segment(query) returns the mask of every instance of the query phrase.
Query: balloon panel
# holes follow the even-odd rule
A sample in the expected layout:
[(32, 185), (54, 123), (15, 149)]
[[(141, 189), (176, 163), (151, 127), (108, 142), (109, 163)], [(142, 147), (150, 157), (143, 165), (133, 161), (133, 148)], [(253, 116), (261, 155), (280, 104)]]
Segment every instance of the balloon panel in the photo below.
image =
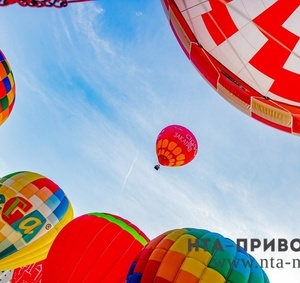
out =
[(191, 131), (184, 127), (179, 125), (170, 125), (162, 130), (159, 134), (156, 141), (156, 152), (158, 159), (159, 163), (164, 166), (168, 166), (172, 167), (175, 166), (182, 166), (187, 164), (193, 160), (197, 154), (198, 148), (197, 140)]
[(51, 244), (60, 229), (73, 218), (73, 209), (67, 197), (59, 186), (49, 179), (37, 173), (23, 171), (14, 173), (6, 176), (0, 179), (0, 269), (5, 270), (27, 265), (45, 258)]
[(298, 11), (299, 3), (295, 1), (291, 1), (287, 4), (285, 0), (269, 1), (267, 6), (263, 0), (257, 0), (253, 6), (253, 0), (246, 0), (242, 2), (237, 0), (225, 1), (212, 0), (206, 1), (200, 0), (161, 0), (173, 31), (181, 46), (188, 57), (196, 68), (209, 84), (224, 98), (234, 106), (246, 114), (268, 125), (283, 131), (300, 135), (300, 97), (297, 90), (300, 80), (300, 69), (299, 50), (300, 35), (298, 27), (300, 19)]
[(12, 280), (11, 278), (11, 283), (42, 283), (42, 281), (43, 261), (41, 261), (33, 264), (18, 268), (13, 271)]
[(13, 74), (9, 64), (3, 52), (0, 49), (0, 125), (4, 123), (9, 116), (11, 112), (14, 105), (15, 97), (15, 83)]
[(127, 283), (135, 283), (158, 282), (170, 283), (174, 282), (179, 283), (193, 282), (234, 283), (269, 283), (268, 277), (253, 257), (235, 244), (232, 240), (223, 237), (222, 235), (201, 229), (188, 228), (167, 231), (149, 242), (137, 257), (132, 264), (127, 277)]
[(148, 239), (142, 231), (130, 222), (115, 215), (103, 213), (89, 213), (76, 218), (67, 225), (59, 234), (51, 247), (44, 265), (43, 279), (43, 283), (57, 282), (58, 283), (70, 282), (77, 283), (99, 282), (103, 283), (120, 282), (124, 282), (129, 267), (134, 258), (148, 241)]

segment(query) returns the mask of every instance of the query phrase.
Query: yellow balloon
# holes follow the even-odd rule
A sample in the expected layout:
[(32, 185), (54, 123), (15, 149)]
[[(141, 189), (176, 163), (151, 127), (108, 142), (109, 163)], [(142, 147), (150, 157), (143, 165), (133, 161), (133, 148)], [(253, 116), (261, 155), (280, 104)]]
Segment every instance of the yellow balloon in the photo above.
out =
[(44, 176), (33, 172), (23, 171), (10, 174), (0, 179), (0, 271), (12, 269), (27, 265), (45, 259), (52, 243), (56, 236), (63, 227), (74, 218), (73, 208), (67, 197), (60, 187), (52, 181)]

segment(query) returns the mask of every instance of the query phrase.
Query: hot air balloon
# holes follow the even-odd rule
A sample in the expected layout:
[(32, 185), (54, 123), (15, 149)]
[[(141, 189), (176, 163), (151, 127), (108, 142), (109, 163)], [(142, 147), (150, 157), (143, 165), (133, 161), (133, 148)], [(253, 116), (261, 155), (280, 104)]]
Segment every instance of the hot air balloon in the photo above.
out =
[(21, 283), (25, 282), (28, 283), (42, 283), (43, 262), (44, 261), (39, 261), (41, 262), (33, 263), (33, 264), (18, 268), (13, 271), (13, 274), (11, 279), (11, 283)]
[(64, 227), (53, 242), (43, 267), (43, 283), (63, 283), (67, 282), (78, 283), (113, 283), (123, 283), (126, 277), (130, 264), (146, 244), (149, 240), (141, 230), (128, 221), (118, 216), (106, 213), (89, 213), (76, 218)]
[(283, 131), (297, 135), (300, 135), (300, 96), (297, 89), (300, 81), (299, 23), (300, 19), (298, 11), (299, 1), (267, 1), (258, 0), (253, 5), (253, 0), (224, 0), (162, 0), (163, 6), (173, 31), (184, 52), (202, 76), (222, 97), (244, 113), (263, 123)]
[(10, 174), (0, 179), (0, 271), (18, 268), (45, 259), (52, 243), (58, 233), (69, 221), (73, 219), (73, 209), (68, 199), (62, 189), (52, 181), (44, 176), (33, 172), (23, 171)]
[(176, 229), (165, 232), (149, 242), (133, 262), (129, 270), (126, 283), (146, 283), (150, 282), (181, 283), (203, 282), (208, 283), (255, 283), (270, 283), (266, 274), (253, 257), (231, 240), (220, 235), (203, 229), (189, 228)]
[(185, 165), (192, 161), (195, 157), (198, 150), (198, 146), (197, 141), (195, 137), (191, 131), (184, 127), (180, 125), (169, 125), (160, 132), (157, 138), (156, 143), (156, 152), (159, 164), (154, 167), (157, 171), (160, 167), (160, 165), (172, 167), (176, 167)]
[(9, 116), (13, 108), (15, 100), (15, 84), (14, 77), (9, 64), (3, 52), (0, 49), (0, 125), (2, 125), (6, 120)]
[(90, 1), (92, 0), (0, 0), (0, 6), (6, 6), (11, 5), (16, 3), (24, 7), (34, 7), (39, 8), (44, 7), (48, 7), (63, 8), (67, 6), (71, 3), (76, 3)]

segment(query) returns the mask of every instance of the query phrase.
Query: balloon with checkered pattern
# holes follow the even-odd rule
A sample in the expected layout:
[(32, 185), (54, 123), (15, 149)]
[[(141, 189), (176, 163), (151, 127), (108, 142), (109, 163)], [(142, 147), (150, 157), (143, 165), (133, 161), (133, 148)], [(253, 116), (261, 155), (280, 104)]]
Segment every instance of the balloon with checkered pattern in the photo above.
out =
[(7, 119), (11, 113), (14, 105), (15, 99), (16, 90), (14, 77), (10, 66), (8, 61), (5, 56), (3, 52), (0, 49), (0, 125), (2, 125)]
[(300, 136), (300, 97), (298, 89), (300, 82), (300, 62), (299, 1), (274, 0), (270, 1), (256, 0), (161, 0), (164, 9), (173, 32), (181, 47), (189, 60), (209, 85), (213, 87), (224, 99), (245, 114), (265, 124), (285, 132)]
[(243, 249), (237, 246), (233, 241), (218, 234), (203, 229), (189, 228), (176, 229), (163, 233), (149, 242), (137, 257), (130, 267), (126, 283), (147, 283), (151, 282), (168, 283), (195, 283), (199, 282), (208, 283), (270, 283), (267, 275), (254, 258)]
[(40, 174), (26, 171), (9, 174), (0, 179), (0, 271), (13, 269), (40, 261), (46, 258), (48, 252), (53, 240), (59, 232), (67, 223), (73, 219), (73, 209), (71, 204), (67, 197), (61, 188), (51, 180)]

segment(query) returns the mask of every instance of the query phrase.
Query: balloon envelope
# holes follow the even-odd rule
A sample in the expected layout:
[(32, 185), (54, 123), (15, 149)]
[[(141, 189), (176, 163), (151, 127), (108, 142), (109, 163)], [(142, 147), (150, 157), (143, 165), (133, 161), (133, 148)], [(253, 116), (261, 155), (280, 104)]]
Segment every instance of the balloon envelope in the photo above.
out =
[(42, 283), (42, 282), (42, 281), (43, 261), (39, 262), (33, 264), (18, 268), (13, 271), (12, 280), (11, 278), (11, 283)]
[(0, 49), (0, 125), (4, 123), (9, 116), (13, 108), (15, 100), (15, 83), (13, 74), (9, 64), (3, 52)]
[(166, 166), (173, 167), (186, 165), (194, 159), (196, 155), (198, 150), (198, 146), (197, 141), (195, 137), (191, 131), (184, 127), (180, 125), (170, 125), (163, 129), (159, 134), (156, 141), (156, 152), (158, 160), (161, 165)]
[(65, 194), (59, 186), (49, 179), (37, 173), (24, 171), (10, 174), (0, 179), (0, 270), (8, 270), (27, 265), (44, 259), (48, 252), (52, 242), (58, 233), (73, 217), (73, 209), (68, 199)]
[(130, 264), (148, 241), (148, 239), (143, 232), (130, 222), (122, 218), (115, 215), (104, 213), (89, 213), (76, 218), (67, 225), (63, 229), (56, 238), (52, 245), (44, 264), (43, 275), (43, 283), (63, 283), (67, 282), (78, 283), (113, 283), (123, 283), (126, 277)]
[(269, 283), (268, 277), (253, 257), (240, 248), (231, 240), (223, 237), (222, 235), (201, 229), (189, 228), (168, 231), (160, 235), (148, 243), (132, 264), (127, 277), (127, 283), (146, 283), (153, 282), (176, 283), (196, 283), (200, 282), (211, 283)]
[(228, 0), (224, 1), (218, 0), (161, 0), (173, 31), (182, 48), (192, 63), (208, 83), (224, 98), (234, 106), (246, 114), (268, 125), (289, 133), (300, 135), (300, 96), (298, 90), (300, 80), (299, 21), (299, 1), (267, 1), (257, 0), (254, 5), (252, 0)]

